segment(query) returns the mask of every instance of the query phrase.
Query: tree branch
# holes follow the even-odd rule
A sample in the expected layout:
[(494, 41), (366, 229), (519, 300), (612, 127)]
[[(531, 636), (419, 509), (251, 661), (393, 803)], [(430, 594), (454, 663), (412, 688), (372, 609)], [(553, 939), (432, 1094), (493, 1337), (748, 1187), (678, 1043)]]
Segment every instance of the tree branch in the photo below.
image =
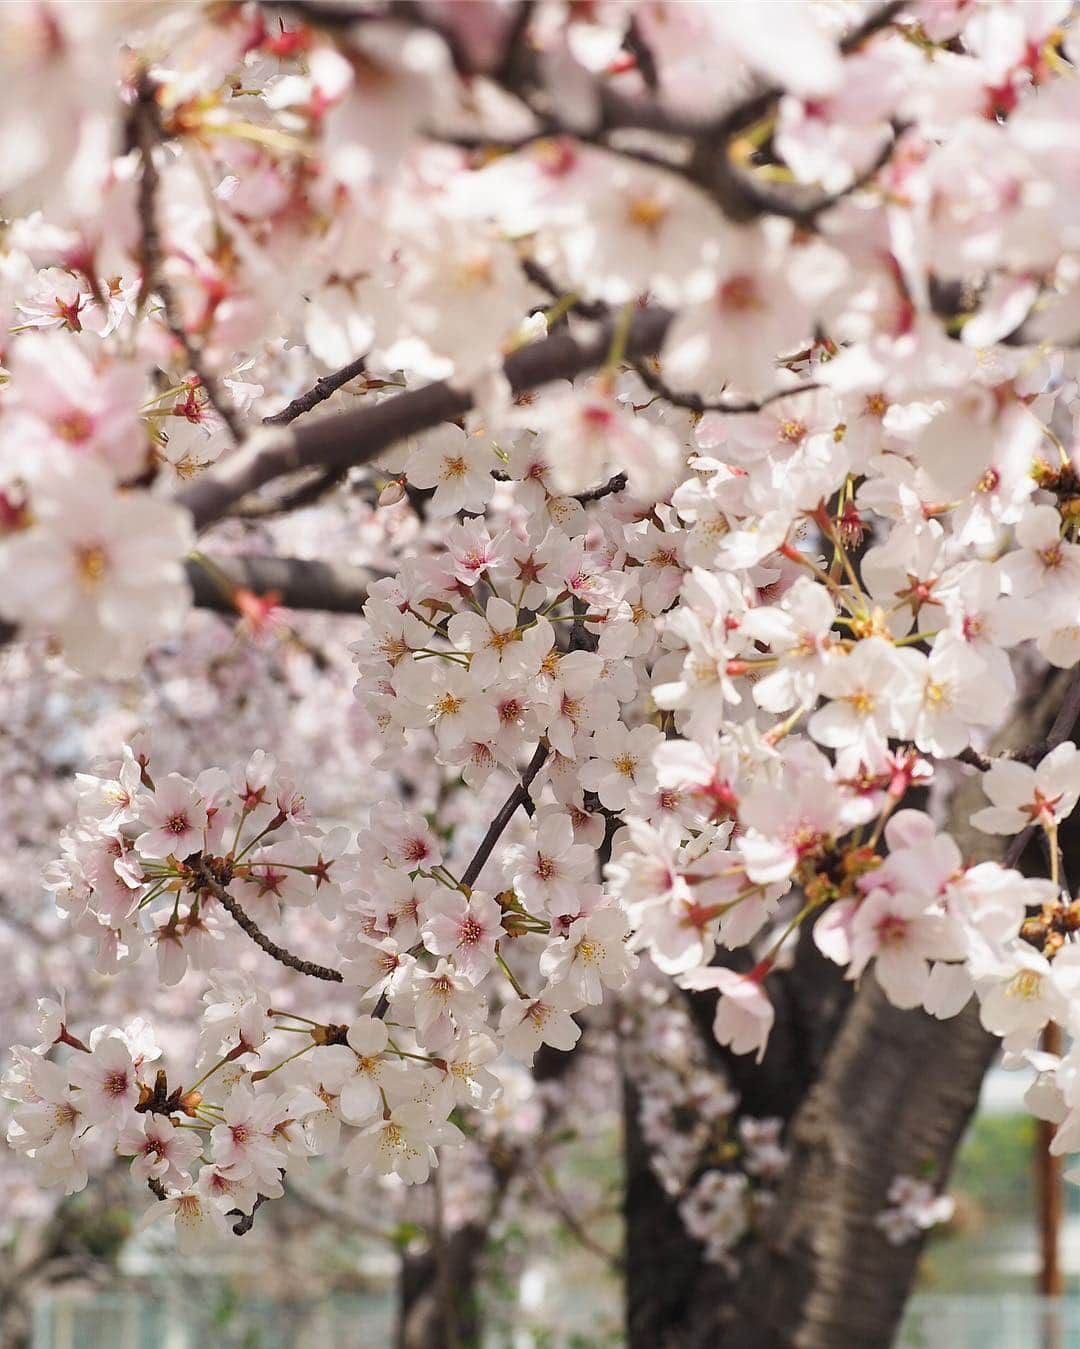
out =
[(205, 858), (200, 857), (191, 867), (192, 875), (199, 888), (209, 890), (255, 944), (280, 963), (300, 973), (326, 981), (340, 983), (344, 982), (344, 977), (340, 971), (302, 958), (276, 943), (264, 933), (219, 880), (213, 875)]
[(652, 370), (644, 360), (633, 362), (633, 368), (646, 386), (656, 395), (673, 405), (700, 415), (709, 412), (743, 414), (759, 412), (770, 404), (783, 398), (813, 391), (823, 386), (814, 382), (808, 382), (775, 391), (760, 399), (726, 402), (718, 400), (706, 401), (697, 393), (672, 390), (658, 373)]
[(240, 443), (243, 437), (242, 427), (230, 400), (224, 395), (215, 378), (204, 366), (201, 353), (192, 341), (184, 325), (171, 285), (164, 275), (164, 257), (159, 225), (158, 204), (159, 175), (154, 160), (154, 152), (164, 141), (155, 84), (145, 68), (139, 74), (136, 87), (136, 100), (131, 113), (131, 138), (141, 153), (137, 196), (137, 206), (142, 238), (142, 259), (143, 273), (139, 297), (140, 307), (152, 291), (160, 297), (168, 330), (182, 348), (189, 368), (197, 377), (211, 405), (227, 427), (235, 443)]
[(1066, 691), (1059, 713), (1046, 737), (1014, 750), (1005, 750), (993, 756), (985, 755), (971, 747), (966, 747), (953, 757), (958, 761), (984, 772), (989, 770), (996, 761), (1009, 760), (1030, 765), (1037, 763), (1059, 745), (1069, 738), (1080, 716), (1080, 669), (1077, 669)]
[(462, 876), (462, 883), (470, 887), (474, 884), (496, 844), (516, 810), (530, 797), (529, 788), (549, 755), (548, 745), (541, 742), (523, 773), (520, 781), (508, 797), (493, 820)]
[(212, 572), (195, 560), (189, 560), (186, 567), (196, 606), (223, 613), (235, 613), (237, 608), (233, 592), (240, 589), (263, 595), (275, 591), (282, 608), (358, 614), (366, 601), (371, 574), (363, 569), (342, 563), (273, 556), (236, 556), (212, 559)]
[[(1080, 717), (1080, 668), (1074, 671), (1059, 711), (1044, 742), (1048, 752), (1070, 737)], [(1014, 867), (1019, 861), (1028, 843), (1036, 831), (1036, 824), (1031, 824), (1013, 839), (1003, 859), (1003, 867)]]
[(602, 484), (596, 487), (576, 495), (575, 499), (582, 505), (588, 504), (625, 490), (628, 480), (626, 472), (619, 472)]
[[(296, 428), (270, 427), (253, 431), (239, 451), (201, 473), (176, 499), (191, 511), (197, 528), (202, 530), (222, 517), (236, 501), (276, 478), (315, 465), (336, 469), (364, 463), (400, 440), (464, 415), (473, 405), (472, 395), (442, 380), (392, 397), (372, 407), (363, 407), (308, 422)], [(608, 357), (615, 328), (611, 321), (600, 324), (588, 339), (562, 332), (517, 350), (506, 361), (503, 369), (515, 395), (559, 379), (571, 379), (602, 364)], [(624, 355), (630, 360), (658, 352), (672, 317), (671, 311), (651, 305), (638, 311), (630, 326)]]
[(311, 389), (291, 401), (287, 406), (277, 413), (263, 419), (265, 425), (286, 425), (328, 399), (343, 386), (364, 373), (367, 358), (362, 356), (335, 371), (320, 378)]

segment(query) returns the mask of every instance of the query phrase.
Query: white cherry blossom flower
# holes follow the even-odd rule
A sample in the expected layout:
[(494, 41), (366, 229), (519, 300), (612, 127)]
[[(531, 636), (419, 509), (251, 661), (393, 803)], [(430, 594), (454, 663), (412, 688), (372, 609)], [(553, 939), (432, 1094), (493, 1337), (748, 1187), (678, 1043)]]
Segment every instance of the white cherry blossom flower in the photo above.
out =
[(982, 777), (983, 789), (994, 804), (972, 813), (971, 824), (985, 832), (1010, 835), (1018, 833), (1033, 822), (1051, 828), (1071, 814), (1080, 798), (1080, 753), (1075, 744), (1067, 741), (1051, 751), (1035, 767), (1005, 758), (996, 758)]

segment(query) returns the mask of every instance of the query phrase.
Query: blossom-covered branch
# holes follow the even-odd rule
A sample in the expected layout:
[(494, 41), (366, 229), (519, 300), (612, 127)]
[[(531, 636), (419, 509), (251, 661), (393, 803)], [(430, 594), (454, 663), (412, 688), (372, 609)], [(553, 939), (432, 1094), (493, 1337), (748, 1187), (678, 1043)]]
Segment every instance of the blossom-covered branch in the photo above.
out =
[[(293, 430), (261, 430), (250, 434), (240, 452), (200, 475), (178, 498), (191, 514), (197, 529), (203, 529), (222, 517), (233, 503), (274, 479), (310, 466), (334, 468), (365, 464), (405, 439), (461, 417), (473, 406), (473, 397), (445, 382), (438, 382), (390, 397), (379, 404), (316, 419)], [(513, 393), (520, 394), (590, 371), (601, 365), (610, 353), (615, 326), (610, 320), (588, 338), (559, 333), (524, 347), (506, 359), (503, 371)], [(662, 308), (645, 308), (631, 318), (626, 335), (624, 351), (627, 357), (651, 355), (658, 350), (672, 315)]]
[(215, 876), (206, 859), (201, 858), (192, 865), (192, 877), (199, 889), (209, 891), (256, 945), (281, 964), (307, 976), (331, 982), (343, 982), (342, 972), (298, 956), (275, 942), (264, 933), (229, 892), (227, 884)]
[[(104, 680), (148, 675), (165, 748), (136, 734), (130, 705), (104, 718), (66, 799), (70, 819), (46, 878), (75, 941), (156, 1010), (156, 985), (192, 989), (188, 1041), (163, 1048), (142, 1024), (42, 999), (40, 1028), (21, 1026), (7, 1075), (11, 1145), (47, 1182), (78, 1191), (108, 1152), (126, 1157), (196, 1247), (280, 1193), (291, 1165), (311, 1155), (337, 1157), (356, 1178), (393, 1173), (411, 1185), (485, 1132), (497, 1094), (527, 1080), (537, 1052), (571, 1050), (595, 1009), (623, 990), (653, 1042), (676, 1039), (683, 992), (749, 1080), (768, 1048), (778, 1000), (815, 949), (841, 982), (881, 988), (878, 1006), (978, 1024), (1042, 1075), (1031, 1103), (1060, 1121), (1055, 1150), (1077, 1146), (1076, 1053), (1038, 1054), (1048, 1025), (1080, 1034), (1080, 919), (1060, 840), (1080, 797), (1075, 678), (1046, 741), (989, 757), (1031, 679), (1080, 665), (1080, 473), (1075, 242), (1077, 45), (1068, 7), (909, 4), (871, 9), (854, 28), (847, 7), (786, 5), (781, 25), (728, 5), (205, 5), (119, 33), (104, 8), (38, 5), (0, 14), (24, 98), (22, 152), (0, 165), (8, 224), (0, 291), (6, 338), (0, 417), (0, 613), (32, 641), (4, 659), (67, 680), (65, 698), (105, 706)], [(734, 1274), (788, 1147), (779, 1115), (740, 1121), (718, 1108), (658, 1170), (704, 1259)], [(646, 1047), (626, 1056), (645, 1136), (662, 1142), (704, 1062)], [(981, 798), (946, 829), (921, 790), (954, 759), (984, 771), (940, 774)], [(321, 736), (302, 772), (312, 803), (257, 743), (306, 741)], [(271, 622), (276, 603), (359, 615), (347, 662), (338, 625), (311, 615)], [(202, 758), (230, 729), (243, 746), (232, 770)], [(191, 595), (244, 622), (187, 624)], [(1015, 869), (1033, 836), (1045, 850), (1042, 876)], [(910, 1075), (901, 1044), (890, 1041), (890, 1091)], [(50, 764), (35, 729), (11, 754)], [(859, 1138), (858, 1168), (872, 1166), (876, 1139)], [(18, 66), (24, 52), (48, 53), (42, 72)], [(834, 1208), (834, 1250), (852, 1249)], [(868, 1210), (863, 1236), (889, 1247)]]

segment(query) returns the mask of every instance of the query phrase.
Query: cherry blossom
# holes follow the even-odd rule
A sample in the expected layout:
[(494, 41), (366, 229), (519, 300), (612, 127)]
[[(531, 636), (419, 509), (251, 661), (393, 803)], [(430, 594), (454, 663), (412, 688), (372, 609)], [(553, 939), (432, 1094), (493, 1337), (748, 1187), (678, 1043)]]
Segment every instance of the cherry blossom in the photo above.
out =
[(754, 975), (744, 975), (722, 966), (710, 966), (682, 974), (679, 983), (688, 988), (717, 988), (721, 995), (717, 1003), (713, 1030), (718, 1043), (730, 1045), (736, 1053), (744, 1054), (755, 1051), (758, 1063), (763, 1057), (775, 1014), (771, 1003), (762, 986), (761, 978)]
[(498, 937), (502, 927), (502, 914), (499, 905), (490, 897), (474, 891), (467, 900), (461, 895), (436, 895), (427, 904), (425, 921), (421, 934), (426, 947), (438, 956), (454, 955), (457, 967), (474, 984), (479, 984), (494, 962)]
[[(971, 1001), (1011, 1056), (1032, 1056), (1051, 1021), (1076, 1036), (1078, 920), (1058, 836), (1080, 800), (1074, 677), (1080, 661), (1080, 467), (1074, 49), (1066, 3), (1031, 5), (783, 6), (779, 25), (747, 5), (376, 5), (344, 25), (319, 6), (291, 7), (272, 23), (252, 3), (145, 12), (130, 32), (103, 6), (35, 6), (3, 17), (5, 250), (0, 266), (0, 596), (16, 786), (34, 769), (33, 865), (10, 863), (20, 893), (40, 862), (58, 911), (11, 1038), (9, 1144), (43, 1182), (76, 1193), (120, 1154), (187, 1247), (202, 1252), (316, 1155), (342, 1162), (364, 1194), (398, 1193), (444, 1163), (478, 1204), (477, 1154), (550, 1112), (526, 1066), (619, 1031), (655, 1173), (706, 1256), (733, 1274), (788, 1159), (782, 1122), (733, 1114), (740, 1097), (689, 1045), (687, 999), (731, 1054), (763, 1056), (806, 943), (895, 1006), (950, 1018)], [(1080, 1138), (1079, 1055), (1042, 1059), (1034, 1102), (1059, 1122), (1061, 1147)], [(909, 1239), (946, 1215), (938, 1192), (901, 1175), (876, 1221), (885, 1240)], [(1046, 686), (1059, 702), (1031, 742), (1002, 751), (1007, 723)], [(102, 973), (123, 991), (90, 1022), (91, 979)], [(1047, 853), (1039, 876), (1016, 869), (1033, 834)], [(978, 772), (988, 805), (971, 808), (963, 783)], [(158, 1010), (186, 1033), (158, 1037)], [(55, 963), (61, 927), (77, 956)]]
[(1072, 742), (1066, 742), (1050, 752), (1034, 768), (1005, 758), (994, 761), (982, 778), (983, 788), (994, 805), (975, 812), (970, 819), (975, 827), (990, 833), (1016, 834), (1032, 821), (1051, 828), (1071, 813), (1080, 798), (1080, 756)]

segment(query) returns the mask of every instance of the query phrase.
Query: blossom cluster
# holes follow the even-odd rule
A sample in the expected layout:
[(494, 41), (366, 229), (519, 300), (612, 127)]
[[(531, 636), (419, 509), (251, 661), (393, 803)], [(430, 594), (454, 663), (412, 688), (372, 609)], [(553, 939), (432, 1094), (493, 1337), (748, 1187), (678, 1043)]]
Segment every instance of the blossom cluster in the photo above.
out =
[[(47, 883), (106, 971), (154, 954), (164, 985), (195, 969), (211, 980), (193, 1075), (161, 1070), (150, 1033), (106, 1024), (82, 1040), (54, 1007), (7, 1077), (13, 1144), (71, 1190), (95, 1148), (128, 1154), (190, 1232), (277, 1195), (290, 1163), (342, 1146), (347, 1166), (424, 1180), (440, 1146), (460, 1140), (460, 1108), (492, 1104), (497, 1059), (572, 1048), (588, 1011), (623, 989), (642, 957), (687, 993), (716, 993), (715, 1039), (762, 1058), (776, 1014), (770, 994), (803, 928), (852, 981), (873, 976), (893, 1005), (949, 1018), (975, 998), (983, 1024), (1040, 1073), (1032, 1107), (1059, 1123), (1055, 1149), (1073, 1147), (1080, 1122), (1079, 1055), (1040, 1055), (1044, 1027), (1080, 1028), (1080, 912), (1061, 868), (1059, 830), (1080, 799), (1080, 757), (1065, 726), (1015, 755), (983, 753), (1037, 679), (1080, 663), (1080, 441), (1077, 437), (1076, 44), (1069, 4), (918, 3), (876, 11), (860, 28), (841, 2), (797, 8), (784, 43), (722, 5), (533, 5), (515, 37), (490, 5), (374, 6), (339, 24), (302, 12), (275, 28), (258, 5), (145, 7), (124, 44), (97, 6), (10, 7), (11, 51), (36, 53), (45, 118), (0, 171), (14, 203), (0, 271), (5, 381), (0, 400), (0, 612), (28, 638), (47, 634), (83, 670), (131, 674), (147, 648), (183, 632), (194, 524), (187, 479), (225, 500), (263, 444), (241, 418), (292, 414), (287, 396), (338, 365), (364, 377), (350, 397), (404, 429), (355, 453), (385, 529), (391, 571), (368, 586), (355, 689), (390, 766), (402, 752), (427, 753), (448, 793), (514, 788), (488, 829), (387, 799), (364, 821), (321, 828), (267, 755), (189, 778), (152, 766), (144, 745), (80, 782), (79, 814)], [(257, 979), (220, 971), (214, 948), (232, 923), (293, 974), (341, 986), (341, 1019), (298, 1018), (273, 1007)], [(984, 769), (986, 860), (970, 858), (916, 792), (956, 780), (956, 759)], [(682, 1205), (689, 1225), (721, 1259), (746, 1208), (737, 1178), (715, 1168)], [(278, 922), (310, 907), (331, 924), (324, 964), (275, 940)], [(1046, 841), (1049, 877), (1024, 877), (990, 842), (1034, 828)], [(521, 380), (522, 360), (555, 350), (542, 378)], [(763, 1124), (752, 1155), (781, 1150)], [(19, 56), (7, 98), (28, 87)]]
[(912, 1240), (931, 1228), (951, 1221), (956, 1204), (948, 1195), (939, 1195), (928, 1182), (908, 1176), (896, 1176), (890, 1185), (888, 1192), (889, 1206), (876, 1215), (875, 1221), (890, 1243), (899, 1245)]
[(676, 1199), (687, 1230), (704, 1246), (704, 1258), (735, 1274), (738, 1269), (737, 1248), (750, 1232), (758, 1228), (775, 1197), (774, 1188), (787, 1168), (788, 1154), (780, 1139), (784, 1122), (779, 1118), (756, 1118), (741, 1111), (738, 1092), (730, 1085), (722, 1069), (705, 1055), (685, 1007), (671, 994), (671, 987), (638, 979), (634, 987), (640, 1009), (628, 1031), (625, 1061), (639, 1098), (638, 1116), (651, 1167), (665, 1192)]

